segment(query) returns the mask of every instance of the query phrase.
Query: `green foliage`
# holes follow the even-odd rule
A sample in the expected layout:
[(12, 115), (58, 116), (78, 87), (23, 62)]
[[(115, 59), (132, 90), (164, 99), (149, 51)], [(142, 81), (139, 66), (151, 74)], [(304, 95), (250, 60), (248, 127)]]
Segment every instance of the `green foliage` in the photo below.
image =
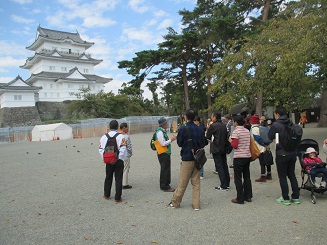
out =
[[(287, 105), (289, 110), (302, 109), (321, 89), (322, 83), (316, 80), (316, 76), (321, 71), (323, 59), (319, 59), (322, 54), (326, 54), (326, 48), (322, 41), (326, 35), (326, 15), (319, 15), (317, 9), (313, 9), (311, 4), (311, 11), (307, 14), (297, 8), (297, 12), (290, 8), (287, 13), (288, 16), (283, 15), (270, 21), (263, 28), (261, 34), (252, 39), (248, 39), (239, 52), (229, 52), (229, 54), (224, 60), (215, 66), (211, 72), (216, 75), (215, 83), (211, 91), (219, 93), (225, 85), (229, 88), (226, 95), (216, 101), (216, 106), (221, 106), (226, 105), (233, 94), (234, 102), (247, 98), (251, 98), (255, 101), (257, 91), (262, 90), (264, 95), (264, 101), (263, 105), (282, 104)], [(234, 41), (233, 45), (237, 45)]]
[(102, 90), (97, 94), (92, 94), (87, 90), (82, 90), (79, 94), (80, 100), (72, 101), (68, 106), (70, 114), (77, 114), (88, 115), (89, 117), (102, 118), (121, 118), (126, 116), (141, 115), (146, 115), (147, 113), (143, 106), (143, 101), (137, 98), (133, 97), (129, 97), (128, 95), (122, 94), (115, 95), (111, 92), (105, 94)]

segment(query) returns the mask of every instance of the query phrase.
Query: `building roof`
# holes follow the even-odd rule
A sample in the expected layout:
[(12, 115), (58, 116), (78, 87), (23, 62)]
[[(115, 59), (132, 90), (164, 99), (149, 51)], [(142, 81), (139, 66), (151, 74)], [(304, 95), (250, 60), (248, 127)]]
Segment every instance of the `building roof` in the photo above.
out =
[(45, 72), (43, 71), (37, 74), (33, 74), (25, 81), (29, 84), (33, 84), (36, 80), (43, 79), (51, 80), (55, 82), (63, 82), (61, 81), (70, 82), (79, 82), (83, 81), (81, 79), (69, 78), (75, 71), (79, 72), (85, 79), (84, 83), (85, 82), (90, 83), (95, 83), (93, 82), (105, 84), (113, 80), (111, 79), (113, 78), (108, 78), (102, 77), (97, 75), (83, 74), (78, 71), (78, 68), (74, 67), (76, 68), (71, 69), (68, 73), (54, 72)]
[(28, 47), (27, 48), (27, 49), (32, 50), (34, 50), (44, 42), (47, 41), (53, 41), (61, 43), (65, 41), (70, 41), (74, 43), (74, 44), (78, 44), (83, 46), (87, 48), (91, 47), (94, 43), (85, 41), (81, 38), (78, 32), (74, 33), (61, 31), (54, 30), (43, 28), (40, 26), (38, 26), (36, 39), (33, 44)]
[(41, 60), (48, 59), (60, 60), (65, 61), (72, 61), (76, 62), (77, 61), (83, 63), (90, 63), (94, 65), (97, 65), (103, 61), (104, 60), (95, 59), (91, 58), (91, 55), (83, 53), (79, 54), (75, 54), (73, 53), (71, 54), (67, 53), (59, 52), (56, 50), (43, 50), (43, 51), (39, 53), (35, 53), (33, 57), (28, 57), (24, 65), (20, 66), (20, 68), (27, 69), (31, 68), (35, 64)]
[[(4, 83), (0, 84), (0, 94), (1, 94), (7, 91), (29, 91), (38, 92), (41, 88), (42, 87), (31, 86), (31, 85), (26, 83), (20, 76), (17, 76), (15, 79), (8, 83)], [(18, 82), (18, 80), (21, 83), (26, 84), (22, 86), (20, 85), (15, 85), (16, 82)]]

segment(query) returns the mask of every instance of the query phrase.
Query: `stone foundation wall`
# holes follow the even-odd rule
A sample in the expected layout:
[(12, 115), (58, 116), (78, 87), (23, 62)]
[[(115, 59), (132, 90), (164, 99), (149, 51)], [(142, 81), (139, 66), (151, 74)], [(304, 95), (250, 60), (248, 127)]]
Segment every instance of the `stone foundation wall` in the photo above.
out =
[(36, 103), (40, 117), (43, 120), (55, 120), (68, 118), (68, 112), (67, 107), (70, 102), (40, 102), (40, 101)]
[(5, 108), (1, 108), (0, 111), (0, 126), (1, 128), (8, 127), (29, 126), (39, 124), (41, 123), (41, 120), (37, 107), (33, 106), (35, 107), (25, 107)]

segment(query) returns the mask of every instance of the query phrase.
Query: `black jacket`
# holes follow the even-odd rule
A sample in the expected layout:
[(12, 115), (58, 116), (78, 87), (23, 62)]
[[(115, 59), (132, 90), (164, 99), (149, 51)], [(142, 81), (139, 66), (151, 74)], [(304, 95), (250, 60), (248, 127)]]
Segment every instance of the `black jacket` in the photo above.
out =
[(227, 130), (226, 126), (221, 120), (217, 120), (217, 121), (210, 125), (210, 126), (207, 131), (206, 137), (210, 140), (212, 139), (212, 136), (214, 136), (214, 138), (213, 142), (210, 143), (210, 153), (215, 154), (226, 154), (227, 136)]
[(286, 116), (282, 116), (278, 119), (272, 124), (270, 129), (268, 133), (268, 137), (272, 140), (276, 138), (276, 133), (280, 134), (279, 135), (279, 144), (276, 145), (276, 155), (283, 155), (296, 154), (296, 150), (292, 151), (285, 151), (284, 149), (283, 142), (287, 141), (286, 140), (285, 138), (287, 137), (286, 133), (286, 129), (285, 125), (289, 123), (290, 121), (290, 119), (285, 115)]

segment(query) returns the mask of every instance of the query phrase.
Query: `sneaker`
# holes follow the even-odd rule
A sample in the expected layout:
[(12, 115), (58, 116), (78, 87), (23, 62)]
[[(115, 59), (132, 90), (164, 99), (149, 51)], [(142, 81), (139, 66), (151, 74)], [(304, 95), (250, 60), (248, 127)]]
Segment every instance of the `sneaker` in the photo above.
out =
[(267, 180), (272, 180), (272, 175), (271, 174), (267, 174), (266, 179)]
[(167, 206), (167, 208), (175, 208), (172, 203), (171, 201)]
[(200, 176), (201, 181), (203, 179), (205, 178), (202, 176)]
[(201, 209), (199, 208), (194, 208), (194, 211), (199, 211)]
[(228, 191), (228, 188), (223, 188), (219, 186), (214, 188), (216, 189), (214, 190), (221, 191)]
[(289, 200), (284, 200), (282, 196), (280, 198), (276, 199), (276, 200), (278, 204), (282, 204), (286, 206), (289, 206), (291, 204)]
[(233, 168), (233, 164), (232, 164), (228, 166), (230, 167), (228, 168)]
[(219, 173), (215, 170), (213, 170), (214, 175), (215, 174), (217, 174)]
[(300, 200), (299, 199), (295, 199), (291, 198), (291, 202), (295, 204), (300, 204)]

